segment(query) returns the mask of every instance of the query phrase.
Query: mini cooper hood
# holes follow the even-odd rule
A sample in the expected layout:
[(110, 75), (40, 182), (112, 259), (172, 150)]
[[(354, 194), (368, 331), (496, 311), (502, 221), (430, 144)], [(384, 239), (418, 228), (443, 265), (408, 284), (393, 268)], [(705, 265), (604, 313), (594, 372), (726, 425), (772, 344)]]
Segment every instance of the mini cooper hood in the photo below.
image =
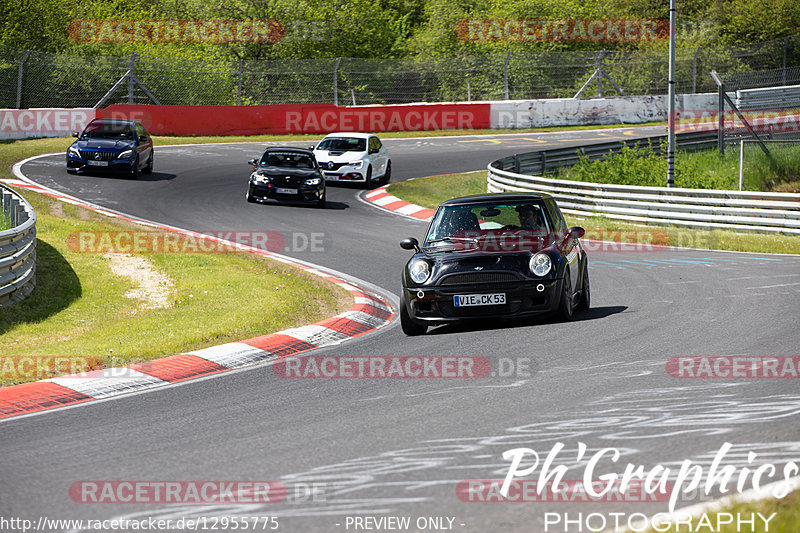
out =
[(97, 139), (87, 139), (85, 140), (79, 140), (73, 143), (73, 146), (80, 150), (88, 149), (111, 150), (119, 150), (121, 151), (135, 147), (134, 140)]

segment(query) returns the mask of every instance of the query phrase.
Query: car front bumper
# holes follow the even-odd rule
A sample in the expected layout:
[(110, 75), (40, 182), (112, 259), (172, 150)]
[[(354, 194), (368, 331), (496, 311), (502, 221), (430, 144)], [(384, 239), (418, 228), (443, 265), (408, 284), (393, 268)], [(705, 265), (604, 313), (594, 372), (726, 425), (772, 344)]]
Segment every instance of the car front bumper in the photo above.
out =
[[(550, 279), (539, 281), (534, 280), (508, 284), (485, 286), (411, 287), (404, 288), (403, 295), (409, 315), (414, 321), (431, 325), (474, 319), (488, 319), (492, 318), (507, 319), (546, 315), (555, 311), (559, 305), (562, 286), (562, 279)], [(500, 305), (485, 305), (465, 307), (456, 307), (454, 303), (455, 296), (473, 294), (495, 294), (504, 292), (507, 303)]]
[(269, 199), (285, 202), (308, 203), (314, 203), (318, 202), (324, 193), (324, 186), (305, 186), (298, 188), (296, 194), (285, 194), (277, 192), (277, 188), (269, 184), (254, 184), (251, 182), (249, 186), (249, 193), (252, 198), (258, 200), (265, 201)]
[(95, 163), (106, 163), (102, 165), (94, 164), (95, 162), (69, 155), (66, 156), (66, 167), (68, 171), (78, 172), (82, 172), (86, 171), (102, 173), (128, 173), (132, 172), (134, 159), (113, 159), (109, 161), (100, 161)]

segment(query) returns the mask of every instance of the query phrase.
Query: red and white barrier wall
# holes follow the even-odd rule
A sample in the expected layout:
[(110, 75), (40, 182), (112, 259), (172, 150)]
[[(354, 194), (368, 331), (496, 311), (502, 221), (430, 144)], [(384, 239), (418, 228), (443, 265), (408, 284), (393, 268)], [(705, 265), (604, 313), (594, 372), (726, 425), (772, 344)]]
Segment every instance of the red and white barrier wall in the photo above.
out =
[[(322, 134), (338, 131), (421, 131), (461, 129), (512, 128), (612, 124), (630, 124), (666, 120), (666, 98), (662, 96), (644, 96), (597, 99), (563, 99), (462, 103), (445, 103), (357, 106), (336, 106), (324, 103), (253, 106), (199, 106), (115, 105), (101, 109), (0, 109), (0, 139), (58, 136), (65, 136), (80, 130), (94, 117), (138, 119), (155, 135), (238, 135), (303, 133)], [(679, 95), (678, 109), (714, 111), (717, 95)]]

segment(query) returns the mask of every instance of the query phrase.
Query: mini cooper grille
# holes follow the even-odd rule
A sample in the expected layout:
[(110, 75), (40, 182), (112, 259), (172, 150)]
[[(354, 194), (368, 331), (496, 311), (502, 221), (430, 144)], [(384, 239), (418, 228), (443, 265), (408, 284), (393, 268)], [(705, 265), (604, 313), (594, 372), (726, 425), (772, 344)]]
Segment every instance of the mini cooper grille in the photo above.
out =
[(106, 161), (110, 161), (116, 159), (118, 154), (114, 152), (109, 152), (91, 151), (82, 150), (80, 153), (82, 158), (89, 160)]
[(468, 273), (463, 273), (450, 275), (442, 279), (440, 283), (442, 285), (480, 284), (481, 283), (498, 283), (519, 281), (519, 278), (514, 274), (503, 272), (470, 272)]

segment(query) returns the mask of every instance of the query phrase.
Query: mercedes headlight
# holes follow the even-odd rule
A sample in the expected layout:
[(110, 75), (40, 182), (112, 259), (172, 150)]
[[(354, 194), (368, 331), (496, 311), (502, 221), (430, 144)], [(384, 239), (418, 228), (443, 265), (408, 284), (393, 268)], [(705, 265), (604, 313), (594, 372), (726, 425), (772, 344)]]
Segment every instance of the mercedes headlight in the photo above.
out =
[(306, 180), (305, 181), (305, 185), (313, 186), (318, 185), (322, 182), (321, 178), (317, 177), (315, 178), (310, 178)]
[(532, 256), (529, 262), (530, 271), (535, 275), (541, 277), (547, 275), (550, 271), (552, 267), (552, 262), (550, 257), (548, 254), (540, 252)]
[(118, 155), (118, 159), (129, 159), (133, 157), (134, 152), (131, 148), (130, 150), (126, 150), (121, 153)]
[(68, 150), (69, 154), (74, 157), (81, 158), (81, 156), (79, 151), (76, 147), (72, 146), (70, 146)]
[(360, 169), (363, 167), (364, 161), (362, 160), (357, 160), (355, 161), (349, 162), (348, 165), (351, 166), (355, 169)]
[(425, 282), (430, 277), (430, 266), (427, 261), (420, 259), (415, 259), (408, 265), (408, 271), (411, 278), (414, 283), (421, 284)]

